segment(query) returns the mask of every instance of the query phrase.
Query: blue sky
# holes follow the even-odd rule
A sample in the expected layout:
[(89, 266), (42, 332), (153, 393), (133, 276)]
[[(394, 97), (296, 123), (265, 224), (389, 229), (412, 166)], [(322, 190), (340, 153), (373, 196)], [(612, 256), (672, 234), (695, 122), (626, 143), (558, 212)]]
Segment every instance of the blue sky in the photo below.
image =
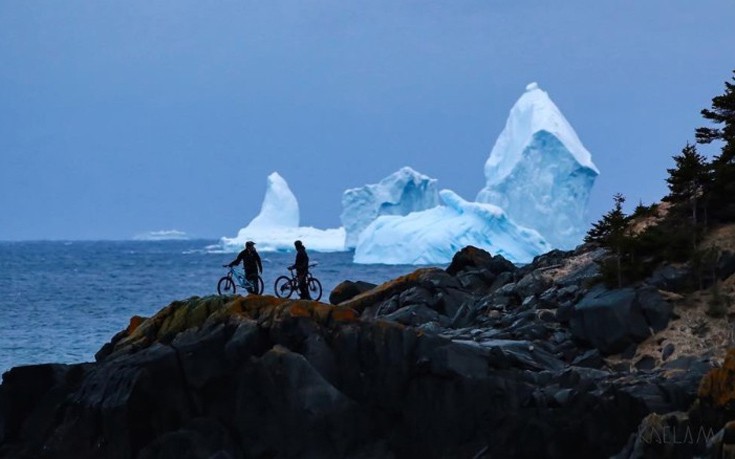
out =
[(302, 225), (338, 227), (341, 193), (347, 188), (373, 183), (406, 164), (439, 180), (440, 188), (450, 188), (469, 200), (484, 186), (483, 165), (512, 105), (530, 81), (538, 81), (565, 114), (601, 171), (589, 203), (591, 220), (610, 208), (614, 192), (623, 192), (631, 203), (657, 201), (665, 192), (665, 170), (703, 121), (699, 114), (722, 89), (735, 66), (735, 2), (728, 0), (694, 2), (681, 0), (559, 1), (262, 1), (42, 1), (0, 0), (0, 240), (39, 239), (125, 239), (146, 231), (177, 229), (198, 237), (234, 236), (259, 210), (268, 173), (279, 171), (299, 199)]

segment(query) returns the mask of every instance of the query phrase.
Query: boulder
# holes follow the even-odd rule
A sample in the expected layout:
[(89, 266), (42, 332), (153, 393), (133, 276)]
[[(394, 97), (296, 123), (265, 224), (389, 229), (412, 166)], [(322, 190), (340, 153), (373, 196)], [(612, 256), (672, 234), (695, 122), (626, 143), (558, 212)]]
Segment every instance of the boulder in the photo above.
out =
[(528, 267), (530, 269), (547, 268), (560, 265), (574, 252), (555, 249), (546, 253), (536, 256)]
[(677, 266), (668, 264), (658, 267), (646, 281), (650, 285), (659, 289), (674, 292), (680, 292), (685, 290), (688, 286), (690, 275), (691, 274), (687, 265)]
[[(606, 249), (596, 248), (584, 252), (588, 258), (586, 262), (573, 265), (566, 273), (555, 280), (556, 284), (562, 287), (571, 286), (571, 285), (582, 286), (586, 283), (591, 281), (600, 275), (599, 265), (599, 261), (607, 255)], [(575, 251), (575, 255), (580, 254)]]
[(456, 276), (463, 288), (473, 292), (486, 291), (492, 286), (496, 278), (496, 276), (488, 270), (476, 268), (468, 268), (457, 273)]
[(646, 319), (648, 325), (655, 333), (666, 328), (672, 316), (673, 310), (673, 306), (661, 296), (658, 290), (652, 287), (645, 286), (636, 290), (636, 302), (640, 307)]
[(488, 272), (496, 276), (503, 272), (513, 272), (517, 270), (516, 266), (511, 262), (500, 255), (493, 256), (488, 252), (482, 249), (472, 246), (466, 246), (454, 255), (450, 264), (446, 269), (448, 274), (455, 275), (464, 270), (470, 268), (479, 268)]
[(531, 296), (539, 295), (548, 289), (551, 285), (551, 281), (545, 276), (541, 275), (539, 271), (534, 271), (529, 273), (520, 279), (516, 284), (516, 292), (521, 298), (525, 298)]
[(467, 268), (478, 268), (488, 265), (492, 260), (492, 255), (485, 250), (472, 246), (466, 246), (454, 255), (450, 264), (446, 269), (447, 273), (454, 275)]
[(672, 309), (655, 289), (649, 287), (638, 289), (629, 288), (610, 290), (600, 285), (592, 289), (575, 305), (570, 318), (571, 331), (576, 338), (589, 343), (606, 355), (622, 352), (632, 344), (640, 343), (654, 332), (666, 327), (670, 318)]
[(354, 281), (346, 280), (334, 287), (334, 288), (330, 294), (329, 299), (330, 304), (336, 305), (349, 300), (360, 294), (368, 291), (376, 287), (376, 284), (360, 281), (352, 282)]
[(450, 321), (446, 316), (440, 314), (436, 311), (422, 304), (416, 304), (404, 307), (384, 316), (385, 319), (394, 321), (404, 325), (415, 326), (425, 324), (429, 322), (437, 322), (444, 326), (448, 326)]
[(575, 366), (580, 366), (599, 369), (603, 367), (605, 363), (600, 352), (596, 349), (591, 349), (576, 357), (575, 357), (571, 364)]

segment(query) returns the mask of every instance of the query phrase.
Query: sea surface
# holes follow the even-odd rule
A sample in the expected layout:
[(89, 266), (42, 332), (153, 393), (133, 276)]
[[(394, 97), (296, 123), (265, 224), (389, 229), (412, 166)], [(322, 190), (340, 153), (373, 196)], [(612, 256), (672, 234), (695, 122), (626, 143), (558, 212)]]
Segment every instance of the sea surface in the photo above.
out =
[[(95, 353), (118, 332), (126, 328), (132, 315), (150, 316), (174, 300), (216, 294), (216, 283), (227, 271), (222, 265), (234, 259), (236, 255), (217, 250), (216, 241), (192, 240), (188, 241), (142, 241), (0, 242), (0, 374), (15, 366), (42, 363), (75, 363), (93, 361)], [(396, 265), (360, 265), (352, 263), (352, 253), (311, 253), (310, 261), (320, 263), (311, 271), (322, 283), (324, 290), (322, 301), (327, 302), (330, 291), (340, 282), (347, 279), (380, 283), (415, 270), (416, 266)], [(273, 294), (273, 284), (277, 276), (289, 274), (286, 267), (294, 263), (295, 253), (261, 253), (264, 271), (265, 294)]]

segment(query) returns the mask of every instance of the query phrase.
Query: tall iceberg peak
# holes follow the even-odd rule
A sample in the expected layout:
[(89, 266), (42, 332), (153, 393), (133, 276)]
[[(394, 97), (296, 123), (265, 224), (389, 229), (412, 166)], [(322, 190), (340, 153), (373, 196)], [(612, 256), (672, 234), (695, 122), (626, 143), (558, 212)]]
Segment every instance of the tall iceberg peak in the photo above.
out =
[(276, 172), (272, 172), (267, 179), (267, 185), (265, 197), (262, 204), (260, 212), (250, 223), (248, 227), (252, 229), (258, 228), (281, 227), (298, 227), (300, 218), (298, 202), (285, 180)]
[(598, 170), (592, 161), (590, 153), (583, 145), (572, 127), (545, 91), (540, 88), (535, 81), (526, 86), (526, 91), (512, 107), (504, 129), (498, 138), (485, 165), (485, 175), (489, 183), (498, 183), (510, 174), (515, 166), (522, 158), (524, 150), (537, 132), (545, 131), (553, 135), (564, 145), (579, 164), (586, 167), (599, 174)]
[(504, 129), (498, 138), (485, 165), (486, 186), (478, 194), (476, 201), (497, 205), (504, 209), (510, 218), (520, 225), (536, 229), (553, 247), (571, 249), (581, 242), (587, 225), (586, 214), (590, 191), (599, 172), (592, 161), (591, 154), (583, 145), (572, 127), (545, 91), (541, 90), (536, 83), (531, 83), (512, 108)]
[(432, 208), (439, 204), (437, 181), (408, 167), (404, 167), (374, 184), (369, 184), (358, 188), (348, 189), (343, 193), (342, 202), (343, 211), (340, 217), (346, 233), (345, 247), (353, 248), (357, 245), (360, 234), (373, 220), (382, 215), (406, 215), (412, 212)]
[(310, 249), (317, 252), (332, 252), (344, 250), (345, 233), (343, 228), (322, 229), (299, 226), (299, 208), (297, 199), (290, 189), (287, 183), (277, 172), (268, 175), (266, 192), (259, 214), (245, 227), (239, 230), (237, 236), (233, 238), (222, 237), (220, 243), (224, 250), (231, 251), (240, 250), (246, 241), (251, 240), (256, 242), (259, 251), (292, 251), (294, 240), (301, 240)]

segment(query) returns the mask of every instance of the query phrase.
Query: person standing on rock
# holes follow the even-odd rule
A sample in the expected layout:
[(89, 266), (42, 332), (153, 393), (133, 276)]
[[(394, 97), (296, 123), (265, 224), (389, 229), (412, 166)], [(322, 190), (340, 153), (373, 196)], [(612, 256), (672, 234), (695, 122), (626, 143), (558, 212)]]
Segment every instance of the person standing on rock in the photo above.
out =
[(252, 241), (247, 241), (245, 245), (245, 249), (240, 252), (235, 260), (234, 260), (225, 266), (233, 267), (242, 262), (244, 267), (245, 277), (251, 285), (247, 289), (249, 293), (258, 293), (258, 276), (262, 271), (262, 266), (261, 259), (255, 248), (255, 243)]
[(300, 298), (309, 300), (311, 299), (308, 288), (308, 280), (307, 282), (309, 259), (303, 244), (300, 240), (296, 240), (294, 243), (296, 250), (296, 257), (294, 265), (290, 266), (289, 269), (296, 269), (296, 272), (299, 286)]

